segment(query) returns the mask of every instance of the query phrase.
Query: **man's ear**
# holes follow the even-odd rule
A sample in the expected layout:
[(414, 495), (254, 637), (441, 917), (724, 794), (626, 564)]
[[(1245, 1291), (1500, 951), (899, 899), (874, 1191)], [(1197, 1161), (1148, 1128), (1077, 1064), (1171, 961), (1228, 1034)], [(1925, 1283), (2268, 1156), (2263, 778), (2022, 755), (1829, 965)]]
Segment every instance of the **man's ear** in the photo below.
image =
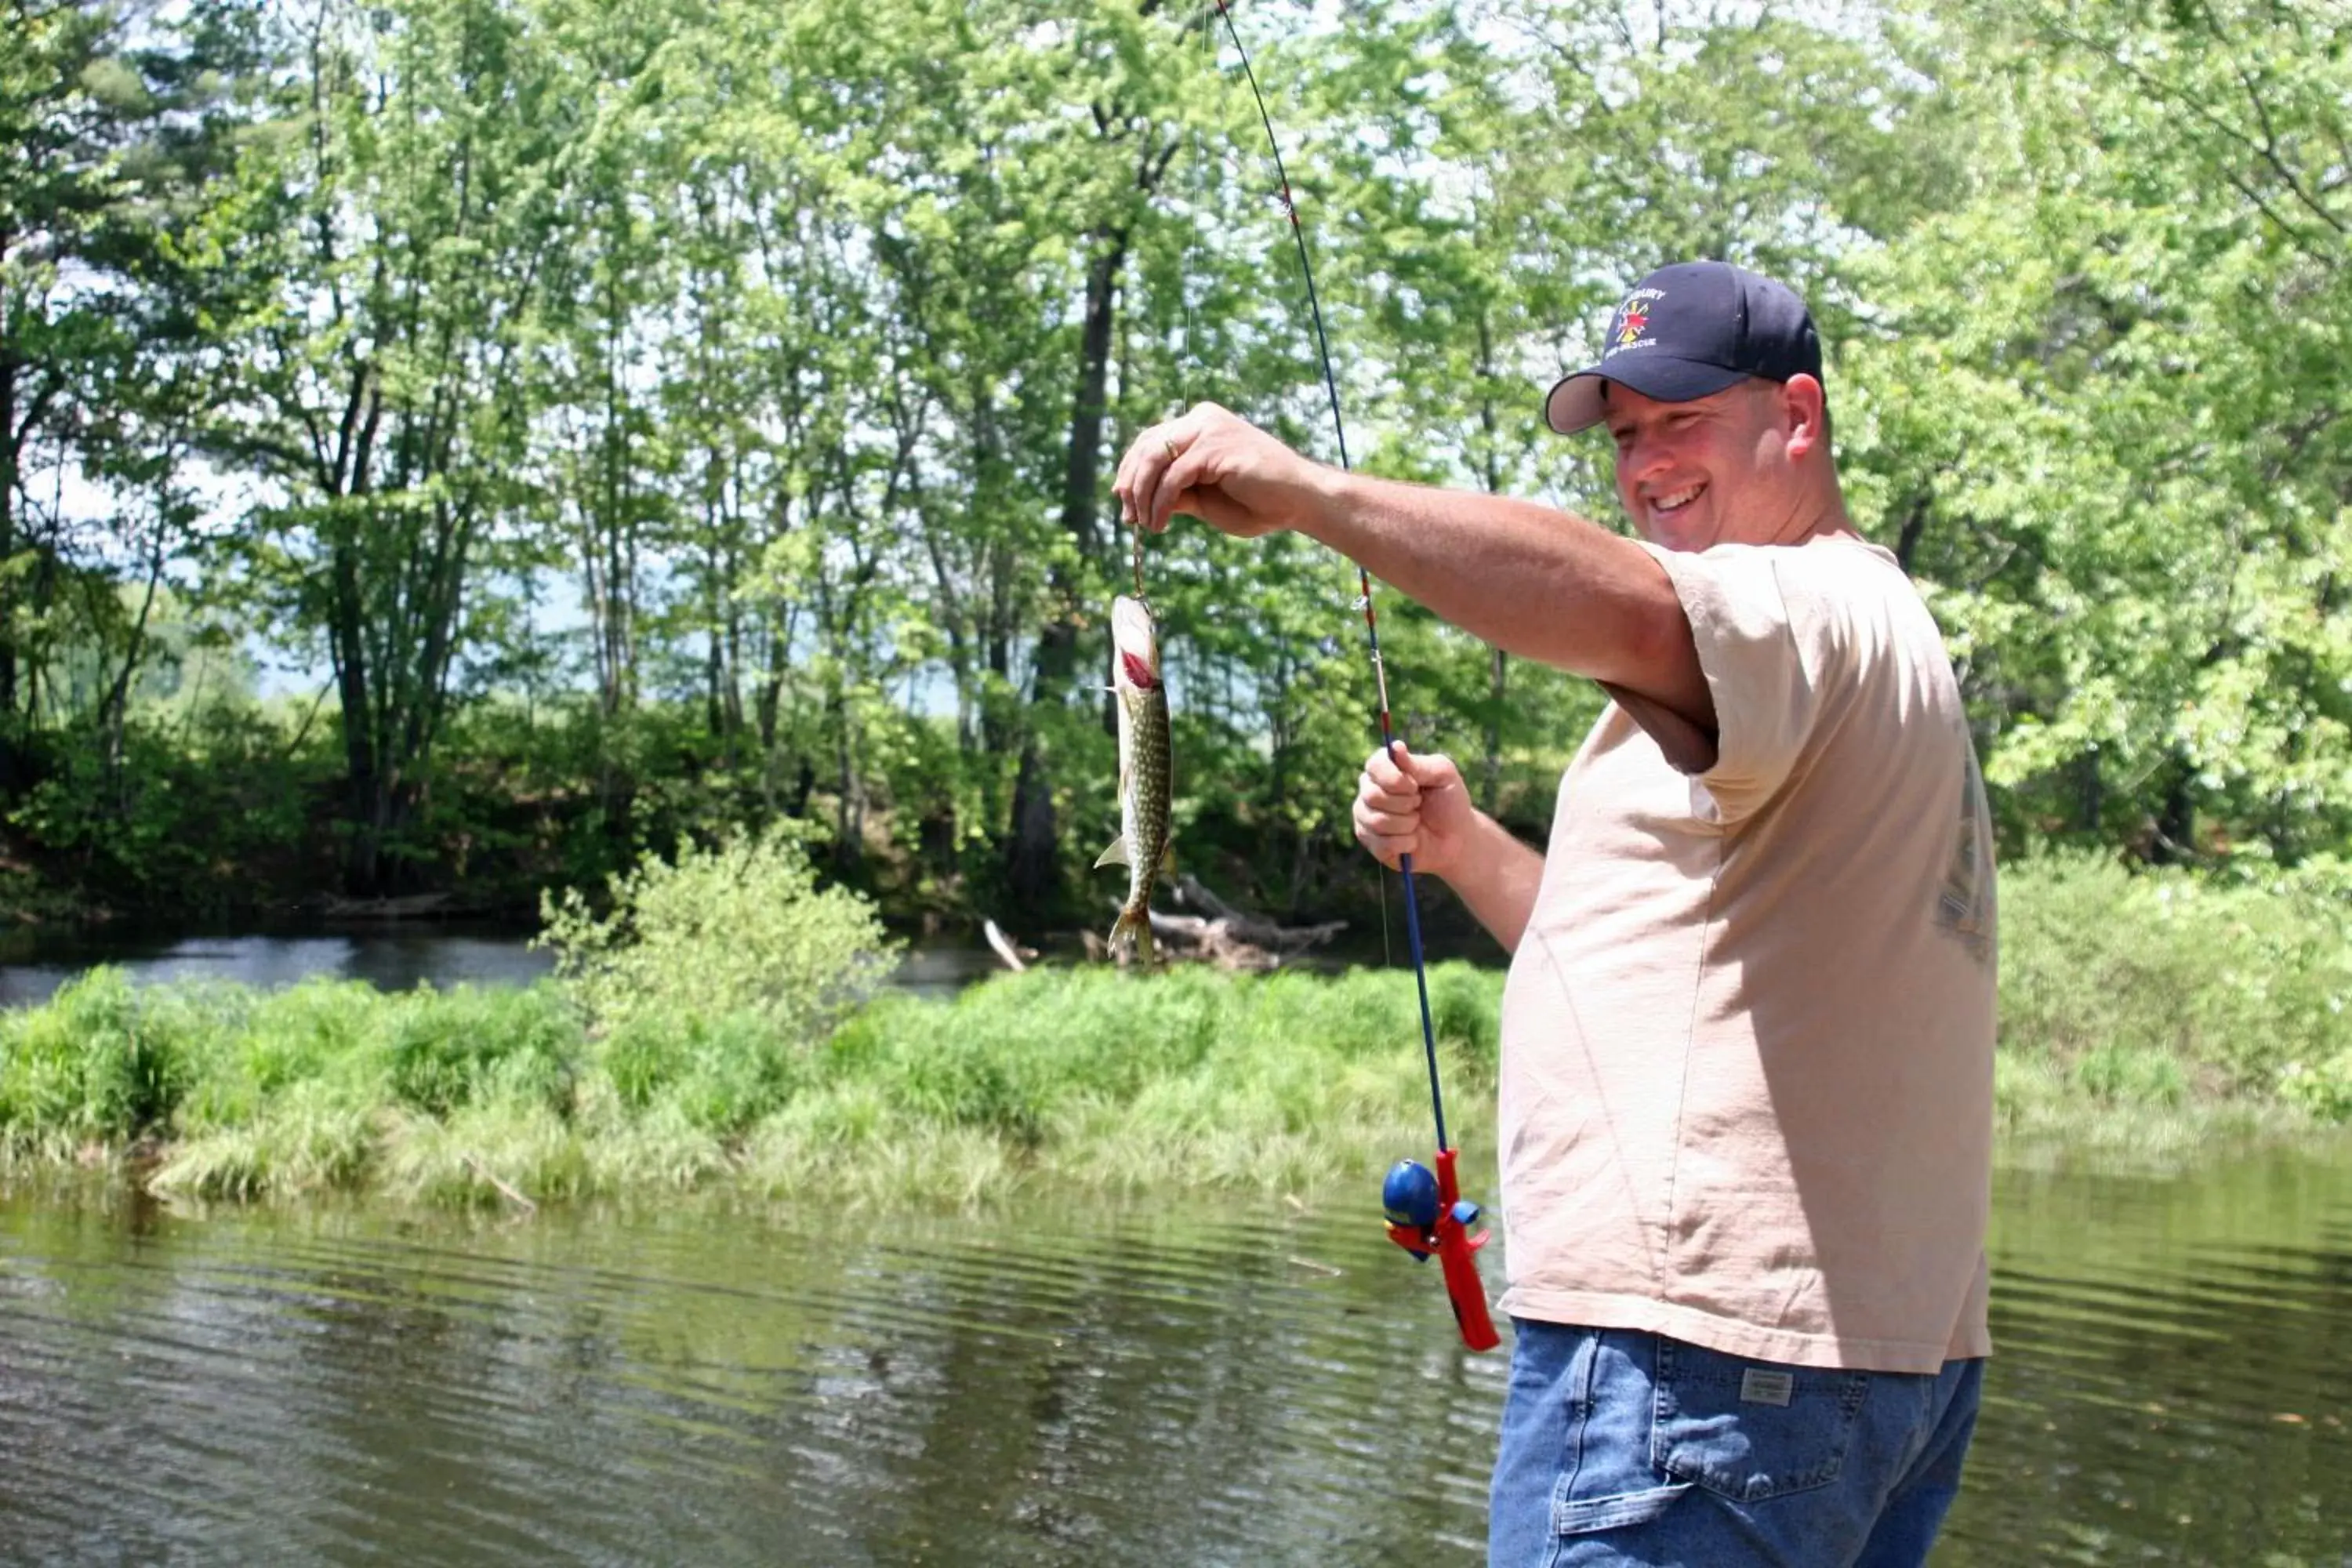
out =
[(1818, 378), (1800, 373), (1782, 384), (1783, 414), (1790, 429), (1789, 454), (1791, 458), (1801, 458), (1817, 447), (1827, 451), (1828, 420), (1825, 392)]

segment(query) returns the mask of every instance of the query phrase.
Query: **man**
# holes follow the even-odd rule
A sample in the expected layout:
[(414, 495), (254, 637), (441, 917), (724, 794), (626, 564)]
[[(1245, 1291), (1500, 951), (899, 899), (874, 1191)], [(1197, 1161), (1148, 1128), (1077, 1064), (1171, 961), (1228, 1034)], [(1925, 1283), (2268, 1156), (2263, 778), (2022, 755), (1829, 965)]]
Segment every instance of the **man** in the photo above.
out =
[(1513, 956), (1504, 1003), (1498, 1127), (1515, 1349), (1489, 1518), (1491, 1563), (1916, 1564), (1956, 1492), (1989, 1351), (1982, 1241), (1989, 1199), (1994, 980), (1990, 821), (1958, 690), (1936, 626), (1892, 557), (1853, 532), (1832, 464), (1819, 341), (1806, 308), (1783, 286), (1718, 262), (1654, 272), (1613, 312), (1601, 362), (1552, 387), (1545, 414), (1562, 434), (1604, 425), (1615, 445), (1617, 491), (1643, 542), (1536, 504), (1361, 478), (1312, 463), (1223, 410), (1203, 405), (1138, 438), (1115, 481), (1129, 516), (1156, 530), (1180, 510), (1241, 538), (1288, 528), (1318, 538), (1497, 647), (1595, 678), (1612, 699), (1563, 777), (1548, 852), (1539, 856), (1472, 805), (1445, 758), (1375, 752), (1358, 784), (1356, 831), (1373, 855), (1442, 877)]

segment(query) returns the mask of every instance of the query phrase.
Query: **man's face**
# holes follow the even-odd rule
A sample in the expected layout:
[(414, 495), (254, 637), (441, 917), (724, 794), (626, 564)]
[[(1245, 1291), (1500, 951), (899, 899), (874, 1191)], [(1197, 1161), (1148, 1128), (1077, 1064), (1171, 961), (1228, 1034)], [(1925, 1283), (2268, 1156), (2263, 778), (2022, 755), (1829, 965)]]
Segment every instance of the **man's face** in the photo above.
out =
[(1607, 386), (1605, 424), (1616, 445), (1616, 483), (1625, 511), (1646, 538), (1669, 549), (1697, 552), (1722, 542), (1767, 543), (1787, 537), (1799, 514), (1800, 489), (1790, 447), (1794, 422), (1783, 384), (1752, 378), (1704, 398), (1676, 403), (1658, 402), (1613, 382)]

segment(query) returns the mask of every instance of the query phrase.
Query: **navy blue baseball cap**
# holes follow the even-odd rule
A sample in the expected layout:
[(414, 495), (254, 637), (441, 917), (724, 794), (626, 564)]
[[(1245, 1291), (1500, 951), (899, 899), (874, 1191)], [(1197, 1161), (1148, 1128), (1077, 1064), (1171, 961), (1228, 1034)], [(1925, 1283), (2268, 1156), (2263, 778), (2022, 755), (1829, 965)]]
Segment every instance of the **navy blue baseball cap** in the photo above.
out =
[(1659, 402), (1684, 402), (1709, 395), (1750, 376), (1784, 382), (1798, 374), (1822, 375), (1819, 334), (1803, 302), (1785, 285), (1719, 260), (1673, 264), (1652, 272), (1618, 305), (1611, 319), (1601, 362), (1563, 378), (1549, 390), (1545, 405), (1546, 421), (1556, 432), (1572, 435), (1603, 419), (1606, 384), (1615, 382)]

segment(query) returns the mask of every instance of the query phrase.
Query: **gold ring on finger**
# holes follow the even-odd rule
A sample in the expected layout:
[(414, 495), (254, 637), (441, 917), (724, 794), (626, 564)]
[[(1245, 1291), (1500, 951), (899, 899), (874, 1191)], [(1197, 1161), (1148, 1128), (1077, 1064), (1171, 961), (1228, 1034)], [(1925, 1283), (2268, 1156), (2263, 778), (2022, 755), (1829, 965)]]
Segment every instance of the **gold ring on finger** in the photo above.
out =
[(1172, 460), (1181, 456), (1181, 450), (1177, 443), (1171, 438), (1163, 438), (1163, 446), (1169, 458)]

